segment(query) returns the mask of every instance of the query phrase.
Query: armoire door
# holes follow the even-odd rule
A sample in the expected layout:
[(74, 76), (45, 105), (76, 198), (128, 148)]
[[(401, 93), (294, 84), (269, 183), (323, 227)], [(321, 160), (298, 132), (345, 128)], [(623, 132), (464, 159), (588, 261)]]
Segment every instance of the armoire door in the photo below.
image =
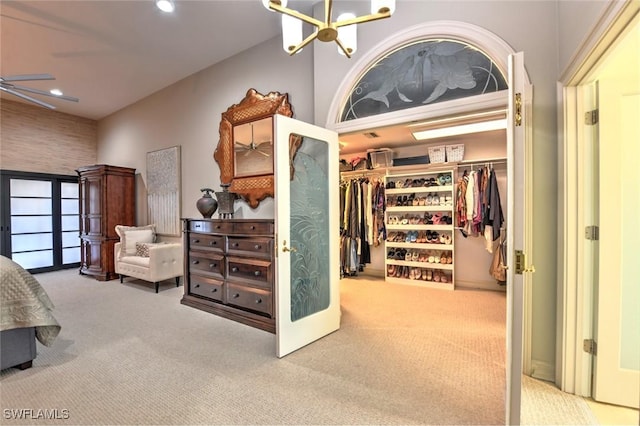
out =
[[(340, 325), (339, 226), (339, 176), (338, 133), (280, 115), (274, 115), (275, 151), (275, 197), (276, 257), (276, 292), (275, 297), (277, 356), (282, 357), (338, 329)], [(302, 138), (294, 158), (290, 164), (292, 144), (298, 144), (300, 138), (291, 138), (292, 135)]]
[(524, 66), (524, 54), (520, 52), (509, 56), (508, 69), (509, 87), (509, 105), (507, 117), (507, 164), (508, 194), (507, 199), (511, 201), (508, 209), (506, 226), (507, 260), (507, 356), (506, 381), (507, 385), (506, 400), (506, 423), (510, 425), (520, 424), (521, 389), (522, 381), (524, 296), (525, 274), (534, 272), (534, 268), (530, 264), (526, 251), (527, 245), (525, 225), (528, 206), (527, 187), (529, 170), (525, 161), (530, 146), (531, 122), (530, 118), (532, 87), (527, 82)]

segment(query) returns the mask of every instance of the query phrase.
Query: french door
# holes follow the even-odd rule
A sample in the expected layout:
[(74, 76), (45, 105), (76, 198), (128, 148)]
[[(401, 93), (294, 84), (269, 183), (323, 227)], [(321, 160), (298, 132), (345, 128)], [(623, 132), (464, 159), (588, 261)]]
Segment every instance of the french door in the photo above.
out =
[(2, 255), (8, 257), (31, 272), (42, 272), (79, 266), (80, 257), (78, 184), (77, 177), (22, 172), (2, 171), (2, 206), (0, 231)]
[[(277, 282), (275, 299), (276, 305), (276, 326), (277, 356), (282, 357), (338, 329), (340, 325), (339, 250), (339, 203), (338, 136), (335, 132), (276, 114), (274, 119), (275, 151), (275, 174), (276, 272)], [(292, 148), (297, 150), (290, 164)]]

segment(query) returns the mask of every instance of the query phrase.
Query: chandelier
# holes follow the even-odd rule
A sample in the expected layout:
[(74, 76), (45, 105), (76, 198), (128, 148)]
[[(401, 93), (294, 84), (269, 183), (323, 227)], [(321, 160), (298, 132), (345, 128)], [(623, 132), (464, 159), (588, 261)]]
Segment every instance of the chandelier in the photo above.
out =
[[(336, 21), (332, 23), (333, 0), (324, 0), (325, 20), (321, 21), (292, 9), (286, 7), (288, 0), (262, 0), (263, 4), (268, 10), (282, 12), (283, 45), (284, 50), (291, 55), (294, 55), (316, 38), (324, 42), (335, 41), (338, 46), (338, 52), (350, 58), (357, 48), (357, 31), (356, 24), (363, 23), (390, 17), (395, 9), (395, 0), (371, 0), (371, 14), (357, 17), (352, 13), (344, 13), (339, 16)], [(313, 33), (303, 40), (302, 23), (306, 22), (317, 28)]]

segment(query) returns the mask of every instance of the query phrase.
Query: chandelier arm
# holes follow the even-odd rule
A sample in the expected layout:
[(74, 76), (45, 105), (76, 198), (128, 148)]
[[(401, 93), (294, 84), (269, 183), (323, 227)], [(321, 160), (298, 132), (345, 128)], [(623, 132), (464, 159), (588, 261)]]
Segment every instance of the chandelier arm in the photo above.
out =
[(292, 50), (289, 53), (289, 55), (293, 55), (303, 48), (316, 38), (318, 36), (318, 32), (316, 30), (314, 33), (310, 35)]
[(297, 11), (277, 4), (270, 0), (269, 7), (271, 9), (279, 12), (296, 18), (315, 26), (320, 28), (325, 25), (323, 22), (316, 19), (303, 14)]
[(346, 47), (340, 40), (339, 38), (336, 38), (335, 41), (343, 52), (347, 58), (351, 58), (351, 55)]
[(383, 13), (379, 13), (366, 15), (350, 19), (338, 21), (333, 24), (336, 28), (355, 24), (369, 22), (382, 19), (389, 18), (392, 14), (389, 12), (385, 12)]
[(325, 0), (325, 23), (328, 27), (331, 24), (332, 16), (333, 1), (331, 0)]

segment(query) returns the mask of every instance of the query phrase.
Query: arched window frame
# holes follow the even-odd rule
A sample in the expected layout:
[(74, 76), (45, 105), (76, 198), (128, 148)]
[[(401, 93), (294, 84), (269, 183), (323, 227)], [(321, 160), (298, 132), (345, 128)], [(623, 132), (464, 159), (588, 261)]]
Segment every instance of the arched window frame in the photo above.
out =
[(394, 51), (418, 42), (433, 39), (448, 39), (465, 43), (481, 51), (494, 62), (502, 74), (506, 76), (508, 56), (516, 52), (504, 40), (484, 28), (468, 23), (456, 21), (435, 21), (410, 27), (387, 38), (361, 57), (346, 75), (339, 87), (328, 111), (326, 127), (341, 133), (346, 133), (376, 127), (381, 127), (445, 116), (451, 116), (488, 109), (507, 107), (507, 90), (478, 95), (375, 115), (342, 122), (340, 117), (344, 104), (364, 74), (379, 61)]

